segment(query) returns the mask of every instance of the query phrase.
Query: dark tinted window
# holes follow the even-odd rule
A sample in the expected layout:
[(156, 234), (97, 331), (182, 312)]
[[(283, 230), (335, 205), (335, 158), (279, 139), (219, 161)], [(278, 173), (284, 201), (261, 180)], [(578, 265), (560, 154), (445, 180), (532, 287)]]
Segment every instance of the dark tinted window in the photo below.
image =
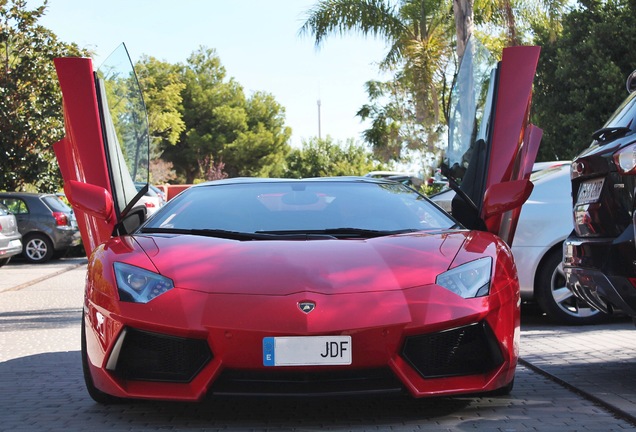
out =
[(448, 215), (437, 208), (426, 198), (398, 183), (382, 184), (346, 181), (340, 182), (292, 182), (266, 182), (242, 184), (222, 184), (191, 188), (172, 201), (145, 226), (149, 228), (206, 229), (219, 229), (246, 232), (289, 230), (287, 231), (351, 228), (387, 231), (406, 230), (438, 230), (452, 227), (455, 223)]

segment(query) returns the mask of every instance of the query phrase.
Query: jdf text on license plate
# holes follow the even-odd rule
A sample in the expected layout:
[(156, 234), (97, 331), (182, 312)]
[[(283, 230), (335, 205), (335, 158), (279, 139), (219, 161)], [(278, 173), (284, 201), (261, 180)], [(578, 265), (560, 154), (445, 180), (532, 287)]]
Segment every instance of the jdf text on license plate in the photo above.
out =
[(351, 336), (297, 336), (295, 337), (269, 337), (263, 338), (263, 362), (264, 366), (300, 366), (323, 365), (350, 365), (352, 361), (351, 346)]

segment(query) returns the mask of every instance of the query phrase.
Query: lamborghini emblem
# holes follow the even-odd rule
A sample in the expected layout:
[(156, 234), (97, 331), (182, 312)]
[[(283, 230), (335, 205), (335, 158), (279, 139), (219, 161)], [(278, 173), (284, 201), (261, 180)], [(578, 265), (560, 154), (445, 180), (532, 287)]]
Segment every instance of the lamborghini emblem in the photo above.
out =
[(308, 301), (298, 302), (298, 306), (301, 311), (307, 314), (313, 311), (315, 307), (316, 306), (314, 302)]

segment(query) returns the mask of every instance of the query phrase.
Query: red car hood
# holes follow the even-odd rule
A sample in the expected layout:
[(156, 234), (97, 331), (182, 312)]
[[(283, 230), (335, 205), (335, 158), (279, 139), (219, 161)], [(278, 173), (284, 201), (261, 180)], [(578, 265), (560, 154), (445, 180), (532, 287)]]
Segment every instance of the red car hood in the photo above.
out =
[(437, 275), (447, 270), (469, 232), (456, 232), (429, 234), (420, 233), (361, 240), (261, 241), (236, 241), (205, 237), (182, 235), (139, 235), (134, 237), (161, 274), (172, 279), (176, 287), (215, 293), (286, 295), (299, 292), (312, 292), (324, 294), (334, 294), (396, 290), (434, 283)]

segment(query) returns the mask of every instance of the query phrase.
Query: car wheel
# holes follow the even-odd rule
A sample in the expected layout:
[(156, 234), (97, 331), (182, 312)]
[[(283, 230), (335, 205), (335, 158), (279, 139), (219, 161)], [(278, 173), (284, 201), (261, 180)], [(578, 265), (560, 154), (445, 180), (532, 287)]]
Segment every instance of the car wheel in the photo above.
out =
[(571, 291), (565, 285), (565, 276), (562, 263), (562, 251), (559, 249), (551, 252), (544, 260), (537, 274), (534, 291), (536, 300), (543, 311), (554, 321), (562, 324), (575, 325), (595, 324), (601, 322), (608, 317), (605, 314), (590, 306), (583, 301), (575, 297)]
[(82, 316), (81, 329), (81, 346), (82, 366), (85, 385), (90, 396), (94, 401), (103, 404), (108, 404), (121, 403), (122, 399), (116, 397), (103, 392), (95, 387), (92, 378), (88, 364), (88, 359), (86, 339), (85, 316), (83, 312)]
[(3, 258), (5, 259), (0, 259), (0, 267), (1, 267), (9, 263), (10, 259), (11, 258)]
[(40, 234), (31, 234), (25, 239), (23, 254), (26, 260), (32, 263), (44, 263), (49, 261), (53, 257), (54, 251), (52, 242), (46, 235)]

